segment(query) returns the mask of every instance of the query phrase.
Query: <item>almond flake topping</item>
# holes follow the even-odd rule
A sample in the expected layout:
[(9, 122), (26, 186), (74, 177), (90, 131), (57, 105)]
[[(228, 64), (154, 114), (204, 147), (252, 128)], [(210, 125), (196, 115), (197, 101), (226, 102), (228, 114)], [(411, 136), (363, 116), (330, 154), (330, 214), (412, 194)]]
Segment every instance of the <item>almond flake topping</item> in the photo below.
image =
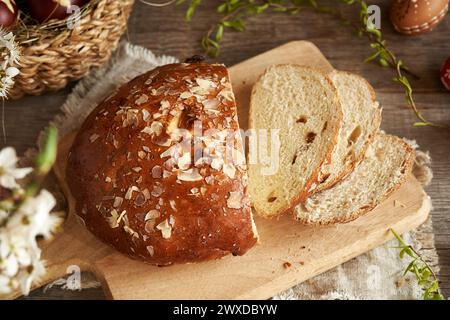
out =
[(177, 177), (180, 181), (199, 181), (203, 179), (202, 175), (199, 174), (198, 169), (194, 168), (187, 170), (178, 172)]
[(162, 133), (163, 127), (162, 123), (158, 121), (153, 121), (151, 125), (151, 129), (155, 134), (159, 136)]
[(205, 109), (215, 110), (220, 105), (220, 101), (217, 99), (212, 99), (210, 100), (206, 100), (202, 102), (203, 105)]
[(164, 109), (169, 109), (171, 105), (170, 105), (169, 101), (165, 100), (162, 100), (161, 103), (161, 107), (164, 111)]
[(222, 159), (218, 158), (214, 158), (211, 163), (211, 167), (216, 170), (221, 170), (223, 163)]
[(143, 206), (146, 202), (145, 195), (144, 197), (143, 193), (138, 193), (138, 194), (135, 199), (134, 204), (139, 207)]
[(153, 190), (151, 193), (152, 196), (157, 197), (161, 196), (161, 195), (164, 191), (164, 189), (160, 186), (155, 186), (154, 185)]
[(121, 197), (115, 197), (114, 200), (113, 206), (114, 208), (118, 208), (122, 205), (123, 201), (123, 198)]
[(125, 199), (130, 200), (132, 198), (133, 192), (138, 192), (139, 190), (139, 188), (135, 186), (130, 186), (132, 187), (129, 187), (125, 195)]
[(200, 78), (196, 78), (196, 81), (199, 86), (204, 89), (208, 89), (216, 87), (215, 83), (209, 80)]
[(177, 211), (176, 204), (177, 203), (173, 200), (169, 200), (170, 208), (171, 206), (172, 210)]
[(239, 192), (231, 192), (229, 193), (229, 197), (227, 200), (227, 204), (228, 208), (234, 209), (238, 209), (242, 208), (242, 203), (241, 205), (243, 195)]
[(183, 99), (187, 99), (193, 96), (193, 94), (189, 92), (184, 92), (180, 94), (180, 98)]
[(225, 100), (232, 101), (234, 100), (234, 96), (231, 90), (227, 88), (225, 88), (220, 91), (218, 95), (224, 98)]
[(162, 153), (160, 154), (160, 158), (169, 157), (174, 157), (175, 154), (178, 153), (178, 147), (175, 145), (166, 150)]
[(143, 94), (134, 102), (138, 105), (144, 104), (144, 103), (148, 102), (149, 98), (146, 94)]
[(92, 134), (89, 139), (91, 143), (95, 142), (100, 136), (97, 134)]
[(150, 126), (146, 126), (141, 132), (145, 133), (150, 135), (154, 133), (158, 136), (162, 133), (163, 127), (162, 123), (158, 121), (154, 121)]
[(142, 110), (143, 118), (144, 121), (148, 121), (149, 117), (150, 119), (150, 114), (148, 110), (144, 109)]
[(147, 213), (145, 217), (145, 221), (152, 220), (156, 219), (156, 218), (160, 217), (160, 212), (157, 210), (151, 210), (148, 212)]
[(154, 255), (154, 247), (152, 246), (147, 246), (146, 248), (151, 257), (155, 256)]
[(213, 184), (215, 179), (214, 178), (212, 175), (210, 176), (205, 177), (205, 180), (207, 184), (211, 185)]
[(223, 171), (229, 178), (233, 179), (235, 177), (236, 169), (232, 164), (225, 164), (223, 167)]
[(150, 193), (148, 189), (147, 188), (143, 190), (142, 193), (144, 196), (145, 200), (149, 200), (150, 198)]
[(157, 119), (161, 117), (163, 115), (160, 113), (154, 113), (153, 115), (153, 119)]
[(165, 220), (156, 226), (156, 229), (160, 230), (163, 238), (165, 239), (169, 239), (171, 236), (172, 230), (172, 226), (170, 225), (168, 220), (167, 219)]
[(141, 159), (145, 159), (147, 155), (147, 153), (143, 151), (138, 151), (138, 157)]
[(195, 165), (197, 167), (199, 167), (203, 165), (204, 164), (208, 164), (210, 160), (210, 158), (208, 157), (200, 157), (200, 158), (196, 160)]
[(153, 133), (153, 129), (152, 131), (151, 127), (147, 126), (142, 130), (140, 131), (143, 133), (145, 133), (151, 135)]
[(144, 228), (147, 233), (151, 233), (155, 231), (154, 228), (155, 228), (155, 224), (156, 224), (155, 220), (149, 220), (147, 221), (146, 222)]
[(139, 234), (131, 228), (128, 226), (124, 226), (123, 228), (125, 232), (126, 232), (132, 236), (138, 238), (139, 238)]
[(189, 153), (184, 153), (183, 156), (178, 159), (178, 167), (182, 170), (186, 170), (190, 167), (191, 163), (191, 154)]
[(111, 228), (116, 228), (119, 226), (120, 222), (126, 213), (125, 209), (119, 216), (117, 209), (114, 209), (110, 211), (111, 217), (108, 217), (107, 220)]
[(152, 168), (152, 178), (157, 179), (162, 177), (162, 170), (161, 166), (160, 166), (157, 165)]

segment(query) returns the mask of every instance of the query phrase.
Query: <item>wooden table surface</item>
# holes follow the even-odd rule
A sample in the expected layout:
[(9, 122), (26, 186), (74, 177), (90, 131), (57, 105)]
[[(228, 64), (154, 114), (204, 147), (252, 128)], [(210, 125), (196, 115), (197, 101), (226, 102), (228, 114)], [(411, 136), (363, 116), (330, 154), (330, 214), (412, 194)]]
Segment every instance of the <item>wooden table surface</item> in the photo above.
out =
[[(231, 65), (292, 40), (308, 40), (314, 42), (336, 68), (358, 73), (367, 78), (375, 88), (379, 99), (383, 107), (383, 119), (382, 128), (390, 133), (417, 140), (422, 150), (429, 150), (433, 160), (434, 180), (427, 190), (433, 201), (434, 209), (432, 213), (436, 245), (440, 260), (440, 279), (444, 295), (450, 297), (450, 131), (431, 128), (416, 128), (411, 126), (416, 120), (412, 111), (406, 107), (403, 93), (399, 87), (391, 81), (392, 75), (391, 71), (370, 63), (364, 65), (362, 61), (371, 53), (366, 38), (358, 38), (334, 19), (306, 11), (294, 16), (290, 16), (280, 13), (270, 13), (251, 18), (245, 33), (227, 33), (223, 39), (221, 56), (217, 60)], [(388, 6), (390, 1), (375, 1), (381, 6), (382, 20), (382, 28), (389, 45), (413, 71), (421, 76), (420, 80), (416, 80), (412, 82), (417, 102), (422, 111), (430, 120), (444, 122), (450, 124), (450, 92), (446, 91), (439, 79), (439, 69), (446, 57), (450, 56), (450, 16), (446, 17), (436, 30), (419, 37), (407, 37), (397, 34), (388, 20)], [(218, 17), (215, 13), (215, 1), (203, 1), (205, 4), (195, 17), (194, 23), (190, 24), (184, 22), (184, 9), (180, 7), (154, 8), (137, 2), (129, 23), (128, 38), (130, 42), (146, 47), (156, 54), (174, 55), (182, 59), (201, 52), (199, 41), (208, 28)], [(7, 145), (15, 146), (20, 153), (34, 145), (38, 133), (58, 111), (59, 106), (63, 103), (70, 92), (70, 87), (64, 90), (39, 97), (25, 97), (20, 100), (6, 103), (5, 114), (7, 137)], [(39, 288), (33, 292), (29, 298), (36, 299), (103, 299), (102, 289), (91, 289), (78, 292), (70, 292), (52, 288), (45, 293)], [(356, 16), (357, 12), (347, 7), (345, 11)]]

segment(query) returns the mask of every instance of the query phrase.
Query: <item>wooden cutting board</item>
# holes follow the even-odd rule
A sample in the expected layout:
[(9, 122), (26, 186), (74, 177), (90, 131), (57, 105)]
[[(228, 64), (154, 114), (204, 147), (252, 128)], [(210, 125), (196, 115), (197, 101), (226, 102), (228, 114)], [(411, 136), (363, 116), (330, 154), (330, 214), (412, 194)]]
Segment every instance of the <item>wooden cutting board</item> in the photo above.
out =
[[(417, 227), (427, 219), (431, 207), (430, 200), (413, 176), (385, 202), (369, 214), (349, 224), (323, 227), (302, 226), (288, 217), (268, 221), (256, 217), (261, 244), (252, 249), (243, 257), (226, 257), (220, 260), (198, 264), (182, 265), (160, 268), (129, 259), (98, 240), (76, 221), (73, 210), (73, 199), (68, 197), (70, 212), (63, 231), (55, 240), (44, 247), (43, 258), (47, 260), (48, 272), (39, 284), (47, 283), (65, 275), (69, 266), (78, 265), (82, 270), (94, 272), (101, 282), (108, 297), (115, 299), (267, 299), (280, 292), (342, 263), (388, 241), (392, 236), (388, 228), (393, 228), (400, 234)], [(283, 63), (297, 63), (332, 70), (331, 65), (312, 43), (297, 40), (231, 67), (232, 82), (237, 99), (241, 124), (246, 128), (249, 99), (252, 84), (268, 65)], [(61, 139), (58, 159), (55, 169), (56, 174), (66, 195), (65, 172), (66, 159), (74, 134)], [(284, 267), (286, 262), (292, 265), (288, 268)]]

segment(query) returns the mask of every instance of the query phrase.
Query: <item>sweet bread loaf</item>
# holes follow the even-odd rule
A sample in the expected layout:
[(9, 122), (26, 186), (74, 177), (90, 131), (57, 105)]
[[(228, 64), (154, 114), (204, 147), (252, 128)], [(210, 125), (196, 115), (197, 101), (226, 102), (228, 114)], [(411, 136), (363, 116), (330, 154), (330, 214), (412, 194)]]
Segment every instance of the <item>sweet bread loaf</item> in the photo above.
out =
[[(195, 262), (219, 258), (227, 254), (242, 255), (257, 243), (258, 237), (252, 218), (247, 189), (247, 175), (242, 140), (240, 135), (235, 102), (227, 70), (223, 65), (200, 63), (186, 63), (162, 66), (138, 77), (122, 87), (98, 106), (90, 115), (79, 130), (69, 154), (67, 170), (67, 181), (72, 195), (76, 203), (76, 213), (92, 233), (121, 252), (155, 265)], [(195, 134), (199, 128), (203, 130), (200, 134)]]

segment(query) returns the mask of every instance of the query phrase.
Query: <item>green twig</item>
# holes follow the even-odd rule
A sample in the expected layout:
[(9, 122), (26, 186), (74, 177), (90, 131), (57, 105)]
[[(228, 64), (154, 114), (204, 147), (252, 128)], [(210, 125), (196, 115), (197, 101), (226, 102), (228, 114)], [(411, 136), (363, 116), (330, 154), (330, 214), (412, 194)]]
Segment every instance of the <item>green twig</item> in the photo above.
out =
[(400, 249), (399, 255), (402, 260), (405, 256), (409, 256), (411, 260), (404, 272), (403, 276), (409, 273), (413, 273), (418, 283), (422, 288), (424, 292), (423, 297), (426, 300), (444, 300), (444, 296), (442, 294), (440, 290), (439, 283), (437, 276), (431, 267), (414, 248), (410, 245), (406, 244), (404, 240), (391, 228), (389, 229), (391, 232), (393, 234), (399, 243), (398, 249)]
[[(317, 13), (330, 15), (339, 20), (345, 25), (350, 27), (357, 31), (358, 35), (365, 36), (369, 41), (373, 52), (364, 62), (376, 61), (382, 66), (391, 68), (395, 73), (393, 80), (401, 86), (405, 93), (405, 98), (407, 103), (413, 111), (419, 121), (413, 124), (417, 127), (428, 126), (450, 130), (450, 125), (446, 124), (436, 123), (428, 120), (420, 111), (415, 101), (413, 94), (413, 90), (408, 76), (418, 79), (419, 77), (410, 71), (398, 57), (387, 47), (386, 42), (380, 31), (370, 24), (367, 11), (368, 6), (364, 0), (340, 0), (336, 2), (348, 5), (359, 5), (359, 18), (356, 22), (345, 17), (340, 8), (323, 6), (316, 0), (222, 0), (217, 7), (218, 13), (224, 15), (221, 19), (211, 27), (201, 41), (202, 46), (206, 54), (213, 57), (217, 57), (220, 53), (220, 43), (227, 28), (237, 32), (245, 31), (246, 25), (246, 19), (251, 16), (263, 13), (269, 10), (276, 12), (283, 12), (291, 14), (295, 14), (303, 10), (312, 10)], [(201, 3), (201, 0), (190, 0), (186, 14), (186, 20), (191, 21), (195, 12)], [(178, 5), (186, 2), (186, 0), (177, 0)]]

